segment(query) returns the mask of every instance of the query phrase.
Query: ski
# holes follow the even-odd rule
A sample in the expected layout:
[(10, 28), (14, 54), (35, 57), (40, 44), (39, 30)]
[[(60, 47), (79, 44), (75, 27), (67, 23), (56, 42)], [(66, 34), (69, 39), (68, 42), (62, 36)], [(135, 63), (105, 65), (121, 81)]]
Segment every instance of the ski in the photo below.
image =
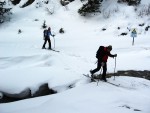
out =
[[(104, 81), (98, 78), (93, 78), (97, 76), (92, 77), (88, 75), (90, 74), (82, 74), (85, 76), (91, 79), (92, 82), (97, 82), (101, 81), (104, 82)], [(121, 85), (119, 84), (115, 84), (107, 81), (104, 83), (106, 83), (119, 87)]]
[(84, 76), (90, 78), (91, 80), (91, 82), (96, 82), (98, 81), (90, 76), (88, 75), (90, 74), (83, 74)]
[(60, 52), (60, 51), (52, 49), (51, 50), (55, 52)]
[(45, 49), (48, 50), (56, 52), (60, 52), (60, 51), (52, 49)]
[(106, 83), (108, 83), (115, 86), (120, 87), (120, 84), (115, 84), (107, 81)]

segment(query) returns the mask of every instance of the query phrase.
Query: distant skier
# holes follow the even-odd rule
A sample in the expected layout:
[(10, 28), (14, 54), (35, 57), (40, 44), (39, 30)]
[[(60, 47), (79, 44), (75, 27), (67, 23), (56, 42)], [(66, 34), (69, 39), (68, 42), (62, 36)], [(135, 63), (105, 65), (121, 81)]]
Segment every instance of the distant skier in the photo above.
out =
[(117, 54), (112, 55), (110, 52), (112, 50), (112, 46), (110, 45), (106, 47), (102, 46), (100, 46), (96, 54), (96, 58), (98, 59), (97, 66), (97, 68), (93, 70), (90, 70), (91, 76), (92, 78), (93, 76), (93, 74), (100, 70), (101, 67), (103, 67), (103, 73), (101, 79), (101, 80), (105, 80), (103, 81), (107, 82), (106, 77), (107, 66), (107, 62), (108, 56), (111, 57), (117, 57)]
[(42, 47), (42, 49), (46, 49), (45, 46), (48, 40), (49, 46), (48, 50), (49, 49), (51, 49), (51, 44), (50, 35), (54, 37), (56, 35), (52, 35), (50, 26), (48, 29), (49, 30), (44, 30), (44, 43)]

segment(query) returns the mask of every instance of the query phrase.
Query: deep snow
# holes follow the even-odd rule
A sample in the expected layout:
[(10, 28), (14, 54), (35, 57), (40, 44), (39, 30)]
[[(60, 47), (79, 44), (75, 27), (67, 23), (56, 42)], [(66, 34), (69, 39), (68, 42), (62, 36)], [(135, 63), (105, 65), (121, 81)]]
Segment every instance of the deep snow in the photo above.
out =
[[(56, 89), (59, 93), (54, 95), (52, 95), (5, 104), (0, 104), (0, 113), (43, 113), (47, 113), (51, 112), (56, 113), (85, 113), (83, 112), (92, 113), (121, 113), (133, 113), (135, 109), (139, 109), (144, 113), (150, 113), (149, 105), (150, 103), (149, 91), (150, 87), (150, 82), (141, 78), (125, 77), (117, 77), (115, 81), (111, 78), (107, 80), (116, 84), (121, 84), (122, 87), (118, 87), (102, 82), (101, 81), (97, 87), (96, 83), (89, 83), (88, 79), (81, 74), (90, 72), (88, 70), (96, 68), (96, 60), (95, 55), (97, 50), (100, 45), (106, 46), (111, 44), (113, 47), (112, 54), (118, 53), (117, 62), (117, 70), (149, 70), (150, 58), (150, 42), (149, 38), (150, 32), (145, 32), (145, 27), (150, 24), (149, 17), (140, 18), (134, 11), (134, 7), (123, 4), (119, 5), (115, 1), (111, 7), (104, 6), (103, 9), (108, 9), (119, 8), (117, 13), (112, 12), (110, 18), (106, 18), (100, 15), (97, 15), (87, 18), (82, 17), (76, 12), (82, 5), (81, 1), (77, 0), (69, 4), (66, 8), (59, 5), (59, 0), (51, 0), (48, 5), (41, 4), (41, 7), (35, 8), (37, 0), (33, 4), (28, 7), (22, 9), (18, 8), (23, 4), (22, 2), (12, 10), (13, 14), (11, 21), (2, 25), (0, 29), (0, 79), (0, 90), (3, 92), (14, 93), (18, 93), (28, 87), (32, 89), (34, 93), (42, 83), (48, 82), (50, 88)], [(52, 28), (52, 33), (55, 34), (55, 49), (60, 51), (60, 53), (41, 49), (43, 42), (43, 30), (41, 27), (44, 21), (46, 19), (46, 24)], [(132, 39), (128, 30), (127, 27), (131, 29), (136, 28), (138, 35), (135, 41), (135, 45), (132, 47)], [(109, 58), (108, 63), (108, 72), (114, 72), (115, 59)], [(69, 90), (65, 90), (67, 85), (72, 83), (76, 86)], [(44, 7), (48, 7), (50, 11), (54, 11), (54, 15), (49, 15)], [(66, 32), (63, 34), (59, 34), (58, 30), (62, 27)], [(127, 32), (129, 34), (125, 36), (118, 36), (123, 32)], [(20, 34), (18, 34), (18, 28), (24, 31)], [(54, 48), (54, 40), (51, 36), (52, 46)], [(146, 24), (142, 27), (137, 25), (142, 23)], [(102, 31), (102, 28), (106, 28), (106, 31)], [(38, 18), (38, 22), (34, 20)], [(116, 29), (120, 26), (120, 30)], [(130, 106), (129, 110), (126, 106)], [(143, 4), (147, 2), (142, 1)], [(109, 0), (107, 1), (109, 5)]]

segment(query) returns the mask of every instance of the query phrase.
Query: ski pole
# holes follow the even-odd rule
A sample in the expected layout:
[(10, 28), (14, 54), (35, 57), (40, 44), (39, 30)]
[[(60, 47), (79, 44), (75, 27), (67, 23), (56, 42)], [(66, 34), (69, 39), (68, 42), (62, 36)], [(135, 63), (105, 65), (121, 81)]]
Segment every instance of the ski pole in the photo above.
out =
[(115, 62), (114, 73), (114, 79), (115, 81), (115, 76), (116, 64), (116, 56), (115, 58)]
[(53, 35), (54, 43), (54, 50), (55, 48), (55, 39)]

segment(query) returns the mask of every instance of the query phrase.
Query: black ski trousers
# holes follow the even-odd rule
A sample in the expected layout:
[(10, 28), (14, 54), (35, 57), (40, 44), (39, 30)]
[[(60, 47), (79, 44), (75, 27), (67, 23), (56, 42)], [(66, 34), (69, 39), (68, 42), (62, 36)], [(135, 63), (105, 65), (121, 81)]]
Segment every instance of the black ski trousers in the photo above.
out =
[(104, 64), (104, 66), (100, 65), (103, 63), (100, 61), (98, 60), (97, 64), (97, 68), (91, 71), (92, 75), (93, 74), (100, 70), (102, 66), (103, 70), (102, 79), (105, 79), (106, 77), (107, 65), (107, 63), (105, 62), (103, 62)]
[(49, 44), (49, 49), (51, 49), (51, 41), (49, 37), (45, 37), (45, 40), (42, 48), (45, 48), (46, 43), (48, 42)]

